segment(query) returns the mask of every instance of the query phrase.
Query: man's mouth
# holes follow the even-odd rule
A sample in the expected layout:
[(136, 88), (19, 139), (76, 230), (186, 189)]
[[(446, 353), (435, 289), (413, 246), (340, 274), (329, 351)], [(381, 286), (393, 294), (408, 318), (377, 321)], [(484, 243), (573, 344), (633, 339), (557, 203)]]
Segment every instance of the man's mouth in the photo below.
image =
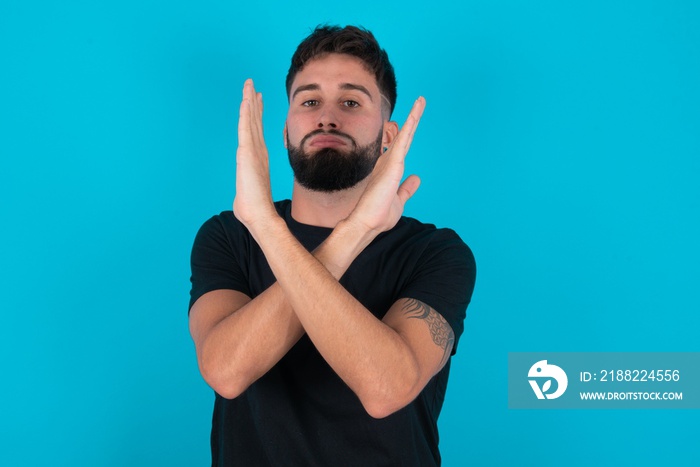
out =
[(347, 140), (341, 137), (336, 136), (332, 135), (319, 135), (311, 138), (308, 144), (310, 147), (317, 148), (335, 148), (347, 146), (349, 144)]

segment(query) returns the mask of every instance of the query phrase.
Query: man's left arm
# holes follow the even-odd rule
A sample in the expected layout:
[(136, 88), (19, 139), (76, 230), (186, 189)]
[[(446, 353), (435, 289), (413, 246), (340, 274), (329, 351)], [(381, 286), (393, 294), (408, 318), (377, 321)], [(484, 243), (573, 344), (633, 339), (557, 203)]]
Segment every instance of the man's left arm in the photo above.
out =
[[(451, 352), (454, 340), (453, 330), (438, 312), (419, 300), (404, 298), (394, 303), (383, 319), (379, 320), (344, 288), (338, 281), (343, 272), (364, 247), (366, 237), (349, 222), (342, 221), (312, 257), (289, 232), (283, 222), (269, 225), (261, 241), (261, 246), (278, 281), (307, 334), (325, 360), (355, 393), (369, 414), (376, 418), (385, 417), (409, 404), (444, 365)], [(328, 264), (325, 258), (344, 258)]]

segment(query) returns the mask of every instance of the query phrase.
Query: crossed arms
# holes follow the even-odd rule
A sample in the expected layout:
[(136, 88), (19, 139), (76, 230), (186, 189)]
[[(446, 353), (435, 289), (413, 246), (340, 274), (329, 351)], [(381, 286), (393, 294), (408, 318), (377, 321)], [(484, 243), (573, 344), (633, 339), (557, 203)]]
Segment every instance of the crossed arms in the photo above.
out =
[(276, 364), (305, 332), (326, 361), (359, 398), (369, 415), (378, 418), (384, 417), (409, 404), (444, 365), (452, 350), (454, 335), (448, 323), (434, 310), (418, 300), (403, 297), (393, 304), (382, 320), (378, 319), (337, 282), (355, 259), (378, 234), (392, 228), (399, 220), (405, 203), (417, 190), (420, 180), (412, 175), (402, 183), (404, 160), (425, 105), (423, 98), (418, 99), (390, 148), (379, 160), (357, 205), (350, 215), (336, 226), (330, 236), (311, 254), (295, 238), (275, 211), (270, 192), (267, 152), (262, 133), (262, 100), (249, 80), (244, 87), (239, 123), (239, 147), (237, 153), (237, 187), (233, 213), (244, 224), (263, 251), (277, 281), (254, 299), (234, 290), (216, 290), (205, 294), (196, 301), (190, 310), (190, 331), (195, 343), (200, 371), (210, 386), (223, 397), (234, 398)]

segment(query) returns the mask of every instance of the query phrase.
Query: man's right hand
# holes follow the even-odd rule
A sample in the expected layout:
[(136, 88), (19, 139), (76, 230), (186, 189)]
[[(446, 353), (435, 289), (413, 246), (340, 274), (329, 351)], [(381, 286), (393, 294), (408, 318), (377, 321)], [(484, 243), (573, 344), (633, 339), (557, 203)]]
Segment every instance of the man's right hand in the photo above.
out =
[(236, 217), (254, 234), (254, 226), (258, 224), (264, 225), (267, 220), (278, 218), (272, 199), (269, 170), (268, 153), (263, 134), (262, 116), (263, 106), (261, 93), (256, 93), (252, 79), (247, 79), (243, 88), (243, 96), (240, 108), (238, 131), (238, 147), (236, 155), (236, 193), (233, 205), (233, 211)]

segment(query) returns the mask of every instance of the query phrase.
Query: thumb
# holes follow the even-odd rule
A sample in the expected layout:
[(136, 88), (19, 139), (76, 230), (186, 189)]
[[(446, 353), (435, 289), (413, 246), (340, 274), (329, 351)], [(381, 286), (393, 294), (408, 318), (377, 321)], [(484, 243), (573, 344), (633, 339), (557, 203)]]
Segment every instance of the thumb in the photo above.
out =
[(413, 196), (419, 187), (421, 182), (419, 177), (415, 175), (411, 175), (404, 180), (404, 181), (398, 188), (397, 194), (402, 204), (405, 204), (407, 200)]

